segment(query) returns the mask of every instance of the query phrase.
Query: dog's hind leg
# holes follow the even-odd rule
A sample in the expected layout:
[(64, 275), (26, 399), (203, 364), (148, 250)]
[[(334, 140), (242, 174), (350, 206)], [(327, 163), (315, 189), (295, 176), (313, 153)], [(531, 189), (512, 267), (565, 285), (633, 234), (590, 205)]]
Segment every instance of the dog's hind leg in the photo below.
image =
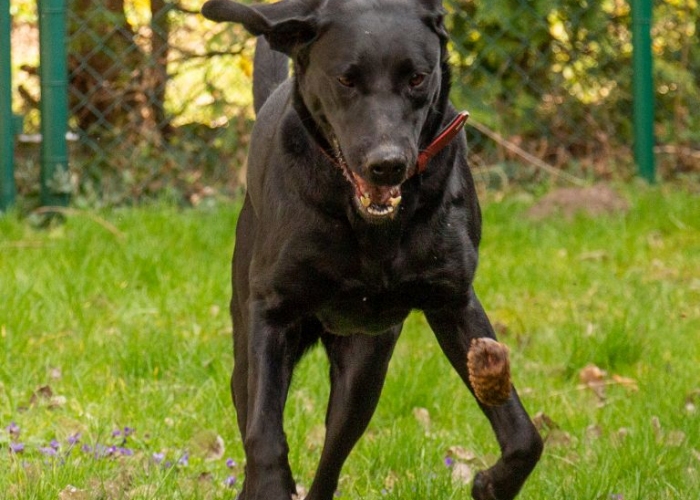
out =
[[(517, 494), (539, 459), (543, 446), (541, 438), (513, 388), (509, 398), (500, 406), (489, 406), (479, 403), (490, 422), (500, 446), (502, 455), (495, 465), (485, 471), (480, 472), (475, 478), (472, 495), (475, 500), (512, 500)], [(484, 311), (472, 289), (469, 303), (462, 308), (448, 307), (438, 310), (425, 311), (429, 323), (435, 333), (441, 347), (452, 365), (473, 393), (466, 360), (474, 338), (488, 338), (495, 339), (495, 334)]]
[(358, 335), (344, 336), (325, 335), (321, 336), (330, 360), (331, 389), (326, 418), (326, 433), (324, 445), (318, 469), (306, 500), (331, 500), (336, 490), (341, 469), (350, 452), (365, 430), (376, 408), (384, 382), (389, 361), (402, 327), (398, 326), (385, 333), (377, 336)]
[(267, 99), (281, 83), (287, 79), (289, 72), (289, 59), (285, 54), (272, 50), (265, 38), (261, 36), (257, 38), (254, 57), (253, 74), (253, 88), (254, 108), (256, 115)]

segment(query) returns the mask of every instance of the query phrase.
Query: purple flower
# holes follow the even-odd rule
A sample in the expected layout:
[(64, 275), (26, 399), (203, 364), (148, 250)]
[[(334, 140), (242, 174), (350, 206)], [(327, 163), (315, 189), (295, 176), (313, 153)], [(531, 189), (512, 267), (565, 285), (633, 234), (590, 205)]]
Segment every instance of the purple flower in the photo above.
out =
[(178, 465), (184, 466), (185, 467), (189, 465), (189, 453), (185, 451), (178, 461)]
[(236, 463), (232, 458), (228, 458), (226, 461), (226, 465), (228, 468), (232, 468), (236, 467), (237, 464)]
[(233, 475), (229, 476), (225, 479), (224, 484), (227, 488), (233, 488), (237, 481), (237, 480), (236, 476), (231, 476)]
[(128, 448), (123, 447), (119, 447), (118, 450), (119, 454), (123, 456), (133, 456), (134, 454), (133, 450)]
[(9, 436), (18, 437), (20, 433), (20, 427), (14, 422), (12, 422), (4, 429), (11, 435)]
[(58, 455), (57, 450), (51, 447), (40, 447), (39, 450), (42, 454), (48, 457), (55, 457)]
[(449, 457), (445, 457), (444, 462), (445, 466), (447, 467), (451, 467), (454, 465), (454, 461), (453, 458), (448, 456)]
[(14, 443), (10, 443), (9, 447), (11, 452), (17, 454), (21, 453), (25, 450), (25, 446), (23, 443), (19, 443), (13, 442)]
[(91, 446), (87, 444), (83, 444), (81, 447), (81, 451), (84, 453), (91, 453), (93, 450)]
[(127, 426), (123, 428), (123, 433), (125, 437), (131, 436), (135, 431), (135, 429)]
[(112, 431), (112, 437), (117, 437), (121, 436), (122, 432), (121, 429), (116, 429)]
[(58, 451), (60, 447), (60, 443), (55, 439), (54, 439), (50, 441), (49, 446), (53, 449), (57, 451)]
[(74, 434), (69, 436), (67, 439), (68, 444), (72, 446), (76, 445), (80, 440), (81, 436), (81, 434), (80, 433), (76, 433)]
[(164, 453), (153, 453), (152, 455), (153, 461), (157, 464), (161, 464), (165, 458), (165, 457)]

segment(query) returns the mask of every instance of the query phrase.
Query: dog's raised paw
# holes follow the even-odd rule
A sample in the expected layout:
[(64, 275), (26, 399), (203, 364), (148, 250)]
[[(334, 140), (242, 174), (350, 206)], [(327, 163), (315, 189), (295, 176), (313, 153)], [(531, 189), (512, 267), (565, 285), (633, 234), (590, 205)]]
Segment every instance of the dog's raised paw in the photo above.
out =
[(467, 357), (467, 364), (470, 382), (477, 398), (482, 404), (489, 406), (498, 406), (503, 404), (509, 399), (512, 387), (510, 373), (509, 350), (505, 345), (489, 338), (478, 338), (472, 340)]

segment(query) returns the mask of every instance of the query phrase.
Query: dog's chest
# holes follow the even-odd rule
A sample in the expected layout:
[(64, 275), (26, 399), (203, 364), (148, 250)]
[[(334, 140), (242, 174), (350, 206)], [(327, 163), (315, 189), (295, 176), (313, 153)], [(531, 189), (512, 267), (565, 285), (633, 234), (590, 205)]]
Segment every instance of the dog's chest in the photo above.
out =
[(420, 307), (425, 284), (414, 271), (394, 261), (381, 263), (370, 261), (359, 263), (350, 280), (341, 280), (335, 290), (327, 295), (327, 300), (316, 310), (316, 316), (328, 331), (338, 335), (363, 334), (379, 334), (401, 323), (412, 309)]
[(412, 308), (408, 301), (398, 290), (386, 289), (378, 291), (368, 287), (358, 287), (358, 288), (334, 294), (317, 310), (316, 315), (327, 331), (339, 335), (366, 334), (370, 335), (383, 333), (390, 328), (399, 324), (404, 320)]

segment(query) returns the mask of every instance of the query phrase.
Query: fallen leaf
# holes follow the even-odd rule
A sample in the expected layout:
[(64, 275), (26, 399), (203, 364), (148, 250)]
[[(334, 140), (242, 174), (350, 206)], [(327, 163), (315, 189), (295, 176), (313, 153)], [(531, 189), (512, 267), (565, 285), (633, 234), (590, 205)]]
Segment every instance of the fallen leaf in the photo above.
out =
[(609, 253), (604, 250), (594, 250), (592, 251), (584, 252), (579, 255), (579, 261), (601, 261), (609, 258)]
[(601, 438), (603, 432), (602, 431), (601, 427), (597, 425), (589, 425), (586, 429), (586, 437), (588, 441), (593, 441), (598, 439)]
[(469, 465), (464, 463), (458, 462), (453, 465), (451, 475), (452, 481), (462, 484), (467, 484), (471, 483), (474, 477), (473, 469)]
[(559, 425), (550, 418), (549, 416), (542, 412), (538, 412), (532, 419), (532, 421), (537, 430), (541, 432), (545, 432), (549, 431), (553, 429), (558, 429)]
[(225, 451), (225, 444), (223, 438), (214, 431), (208, 430), (204, 430), (197, 433), (192, 439), (190, 443), (193, 454), (202, 458), (206, 461), (214, 461), (223, 458)]
[(65, 396), (56, 395), (58, 396), (54, 396), (49, 400), (48, 405), (47, 405), (49, 409), (57, 409), (62, 407), (66, 405), (67, 399)]
[(686, 412), (691, 413), (695, 413), (697, 410), (697, 405), (700, 400), (700, 389), (695, 389), (689, 393), (686, 397), (685, 404), (685, 408)]
[(429, 411), (425, 408), (419, 407), (415, 407), (412, 411), (414, 417), (423, 428), (424, 432), (429, 432), (431, 424), (431, 419)]
[(59, 491), (58, 500), (89, 500), (89, 495), (87, 491), (79, 489), (71, 485), (67, 485), (60, 493)]
[(472, 462), (476, 461), (477, 457), (475, 453), (460, 446), (452, 446), (447, 449), (447, 454), (450, 458), (464, 462)]
[(306, 445), (308, 449), (313, 450), (321, 448), (323, 445), (325, 440), (326, 430), (325, 425), (321, 424), (317, 424), (311, 429), (307, 435), (306, 440)]
[(638, 382), (631, 378), (625, 377), (615, 374), (612, 377), (612, 381), (617, 384), (633, 392), (637, 392), (639, 389)]
[(665, 436), (664, 441), (667, 446), (678, 447), (684, 443), (686, 439), (686, 435), (683, 431), (677, 430), (673, 430), (675, 431), (671, 431)]
[(608, 376), (606, 372), (593, 364), (589, 364), (582, 369), (579, 373), (579, 378), (582, 384), (592, 390), (597, 397), (603, 402), (605, 399), (605, 378)]
[(613, 445), (618, 446), (622, 444), (626, 439), (630, 433), (630, 430), (627, 428), (621, 427), (623, 428), (618, 429), (617, 432), (612, 435), (611, 438)]
[(576, 443), (576, 439), (572, 435), (567, 432), (560, 429), (555, 429), (547, 433), (544, 439), (546, 445), (552, 447), (565, 447), (569, 448)]
[(127, 495), (127, 498), (136, 500), (142, 498), (155, 498), (158, 491), (158, 486), (153, 484), (147, 484), (145, 485), (141, 485), (129, 491)]
[(392, 471), (390, 471), (386, 477), (384, 481), (384, 485), (387, 490), (392, 490), (399, 480), (399, 477), (396, 472)]
[(30, 406), (33, 406), (37, 404), (42, 400), (49, 400), (53, 395), (53, 391), (50, 386), (46, 385), (40, 387), (31, 395), (29, 403)]

